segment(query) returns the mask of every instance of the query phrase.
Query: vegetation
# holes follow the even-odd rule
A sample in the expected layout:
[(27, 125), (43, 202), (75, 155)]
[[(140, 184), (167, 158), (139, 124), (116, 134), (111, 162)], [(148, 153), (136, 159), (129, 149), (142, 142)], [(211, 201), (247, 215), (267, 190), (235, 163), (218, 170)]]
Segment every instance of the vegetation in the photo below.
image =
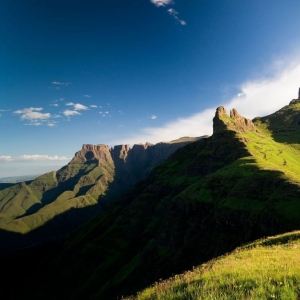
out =
[(176, 275), (169, 279), (158, 282), (134, 296), (127, 298), (129, 300), (148, 300), (161, 299), (166, 300), (173, 299), (201, 299), (205, 300), (210, 299), (270, 299), (287, 300), (298, 299), (300, 292), (300, 267), (299, 263), (300, 245), (300, 231), (294, 232), (260, 240), (252, 243), (243, 247), (238, 248), (230, 254), (218, 258), (201, 265), (181, 275)]
[[(202, 265), (191, 272), (163, 282), (140, 293), (138, 297), (148, 296), (157, 299), (179, 299), (183, 297), (200, 298), (210, 293), (223, 300), (233, 292), (237, 299), (250, 298), (256, 299), (278, 297), (289, 299), (299, 295), (299, 269), (291, 263), (297, 256), (298, 232), (241, 246), (263, 237), (281, 234), (300, 228), (300, 134), (300, 101), (295, 101), (270, 116), (255, 119), (253, 123), (232, 111), (229, 117), (223, 108), (218, 108), (214, 120), (214, 133), (211, 137), (202, 139), (179, 149), (164, 162), (155, 168), (146, 179), (140, 182), (117, 202), (109, 206), (100, 214), (64, 241), (51, 246), (29, 249), (16, 259), (13, 254), (5, 258), (12, 268), (12, 263), (30, 271), (25, 281), (21, 274), (5, 280), (23, 280), (23, 285), (14, 293), (14, 297), (28, 295), (39, 298), (46, 294), (53, 299), (71, 298), (112, 299), (134, 294), (155, 282), (191, 269), (195, 266)], [(58, 196), (62, 204), (75, 194), (78, 199), (93, 199), (93, 193), (89, 193), (90, 182), (100, 175), (95, 166), (93, 179), (89, 178), (91, 171), (78, 179), (73, 187)], [(238, 247), (242, 247), (228, 256), (222, 256)], [(77, 174), (75, 164), (71, 173)], [(260, 273), (258, 264), (262, 264), (263, 269)], [(43, 182), (51, 181), (48, 176)], [(223, 257), (207, 263), (219, 256)], [(163, 294), (156, 294), (159, 289)]]

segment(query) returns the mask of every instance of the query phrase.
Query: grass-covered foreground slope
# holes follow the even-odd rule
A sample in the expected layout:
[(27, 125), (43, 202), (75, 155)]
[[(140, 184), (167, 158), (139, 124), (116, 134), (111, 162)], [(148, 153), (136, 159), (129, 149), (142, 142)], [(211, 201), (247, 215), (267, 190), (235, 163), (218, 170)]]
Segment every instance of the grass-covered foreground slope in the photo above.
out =
[(196, 267), (192, 270), (180, 275), (176, 275), (169, 279), (156, 283), (152, 286), (138, 293), (136, 296), (128, 297), (127, 300), (153, 300), (196, 299), (201, 300), (218, 299), (222, 300), (231, 299), (263, 299), (294, 300), (299, 299), (300, 293), (300, 266), (299, 262), (300, 252), (300, 231), (289, 233), (257, 241), (242, 247), (238, 248), (228, 255), (223, 256)]

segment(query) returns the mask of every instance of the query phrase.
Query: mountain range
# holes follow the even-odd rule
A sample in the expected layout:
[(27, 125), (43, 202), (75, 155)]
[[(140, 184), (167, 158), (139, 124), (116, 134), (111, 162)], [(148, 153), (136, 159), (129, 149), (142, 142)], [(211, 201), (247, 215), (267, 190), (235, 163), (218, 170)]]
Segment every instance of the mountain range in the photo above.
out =
[[(139, 145), (128, 151), (128, 146), (117, 146), (113, 150), (103, 145), (84, 145), (68, 165), (58, 171), (43, 175), (35, 181), (20, 184), (1, 191), (2, 199), (8, 199), (8, 195), (19, 195), (22, 190), (27, 195), (33, 190), (38, 200), (26, 209), (22, 204), (30, 197), (25, 195), (16, 205), (19, 215), (13, 218), (9, 211), (1, 211), (4, 238), (11, 234), (10, 241), (20, 240), (19, 222), (48, 210), (47, 221), (52, 223), (50, 215), (54, 210), (56, 200), (59, 207), (73, 201), (77, 203), (71, 211), (80, 212), (79, 204), (88, 202), (87, 208), (96, 204), (100, 207), (87, 218), (83, 217), (74, 227), (70, 225), (64, 235), (55, 234), (50, 238), (28, 248), (2, 255), (0, 262), (6, 276), (0, 284), (4, 287), (11, 281), (18, 282), (18, 289), (8, 291), (11, 298), (22, 297), (58, 299), (117, 299), (134, 294), (157, 281), (188, 270), (260, 238), (282, 234), (300, 228), (300, 99), (294, 99), (289, 104), (271, 115), (250, 120), (242, 116), (233, 108), (228, 115), (224, 107), (217, 107), (213, 122), (213, 135), (192, 141), (184, 141), (185, 145), (174, 143), (168, 144), (170, 151), (163, 156), (156, 150), (149, 161), (145, 149), (166, 149), (159, 144), (155, 146)], [(48, 231), (46, 223), (39, 223), (37, 230), (51, 237), (54, 226)], [(181, 299), (172, 294), (166, 298), (160, 296), (139, 299)], [(8, 269), (24, 270), (26, 275), (20, 272), (9, 275)], [(295, 274), (295, 288), (299, 287), (300, 274)], [(288, 244), (287, 234), (277, 239)], [(58, 223), (57, 231), (64, 231), (63, 223)], [(251, 294), (244, 294), (244, 299), (250, 299)], [(23, 232), (23, 236), (32, 238), (29, 233)], [(294, 240), (299, 240), (299, 235), (295, 234)], [(68, 233), (64, 240), (57, 240)], [(82, 226), (70, 234), (78, 225)], [(140, 155), (133, 156), (134, 151)]]
[[(69, 164), (56, 171), (49, 172), (34, 179), (16, 184), (0, 184), (0, 229), (4, 230), (0, 235), (1, 240), (0, 251), (6, 251), (10, 249), (26, 247), (61, 238), (70, 233), (79, 226), (99, 213), (108, 204), (117, 199), (137, 182), (147, 176), (153, 167), (164, 161), (168, 156), (180, 147), (198, 139), (185, 137), (171, 142), (162, 142), (155, 145), (149, 144), (134, 144), (131, 150), (130, 145), (118, 145), (110, 149), (107, 145), (96, 145), (84, 144), (81, 150), (77, 152)], [(7, 232), (14, 232), (20, 234), (19, 239)]]

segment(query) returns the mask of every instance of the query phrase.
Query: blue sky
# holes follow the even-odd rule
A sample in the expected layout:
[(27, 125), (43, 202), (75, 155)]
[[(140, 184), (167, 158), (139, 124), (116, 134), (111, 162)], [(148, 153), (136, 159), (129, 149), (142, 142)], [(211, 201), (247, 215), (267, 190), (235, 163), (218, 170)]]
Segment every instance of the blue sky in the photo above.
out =
[(74, 154), (85, 143), (114, 145), (124, 143), (138, 143), (167, 141), (184, 136), (199, 136), (212, 133), (212, 117), (217, 106), (224, 105), (228, 110), (234, 107), (241, 113), (249, 118), (269, 114), (280, 108), (296, 97), (300, 83), (300, 0), (203, 1), (199, 0), (86, 0), (45, 0), (41, 1), (25, 0), (5, 0), (1, 2), (0, 37), (0, 177), (41, 173), (56, 169), (67, 163)]

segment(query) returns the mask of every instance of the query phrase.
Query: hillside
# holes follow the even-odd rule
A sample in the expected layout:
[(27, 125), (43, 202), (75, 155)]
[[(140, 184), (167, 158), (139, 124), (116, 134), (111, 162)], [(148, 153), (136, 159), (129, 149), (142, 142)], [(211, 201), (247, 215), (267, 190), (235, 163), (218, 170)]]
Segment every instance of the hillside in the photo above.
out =
[[(162, 162), (177, 149), (197, 139), (185, 137), (175, 141), (155, 144), (142, 144), (134, 145), (131, 150), (129, 145), (119, 145), (111, 149), (106, 145), (83, 145), (82, 150), (78, 151), (70, 163), (59, 170), (44, 174), (33, 180), (12, 185), (4, 184), (0, 185), (0, 235), (1, 242), (0, 251), (6, 251), (10, 249), (27, 247), (63, 237), (71, 232), (76, 228), (102, 211), (105, 206), (119, 197), (141, 179), (147, 176), (153, 167)], [(9, 232), (21, 234), (17, 237)]]
[(158, 280), (190, 269), (209, 260), (233, 250), (237, 247), (256, 239), (300, 229), (300, 153), (299, 149), (300, 139), (300, 100), (296, 99), (274, 114), (251, 121), (243, 117), (233, 108), (228, 116), (224, 107), (218, 107), (213, 122), (213, 135), (191, 143), (173, 153), (166, 161), (154, 168), (146, 178), (140, 182), (116, 203), (108, 206), (102, 213), (77, 231), (65, 241), (46, 248), (36, 249), (18, 255), (18, 259), (13, 255), (7, 256), (5, 262), (11, 267), (12, 260), (19, 268), (30, 270), (25, 281), (21, 273), (5, 280), (17, 280), (24, 283), (14, 296), (29, 294), (33, 297), (39, 298), (46, 294), (53, 299), (71, 298), (82, 299), (114, 299), (133, 294)]
[(158, 282), (151, 287), (142, 291), (135, 296), (127, 298), (127, 300), (149, 300), (162, 299), (166, 300), (177, 299), (197, 299), (201, 300), (216, 299), (224, 300), (229, 299), (298, 299), (300, 294), (300, 268), (299, 261), (300, 231), (289, 233), (271, 237), (251, 243), (235, 250), (231, 253), (208, 262), (197, 267), (192, 270), (180, 275), (176, 275), (168, 280)]

